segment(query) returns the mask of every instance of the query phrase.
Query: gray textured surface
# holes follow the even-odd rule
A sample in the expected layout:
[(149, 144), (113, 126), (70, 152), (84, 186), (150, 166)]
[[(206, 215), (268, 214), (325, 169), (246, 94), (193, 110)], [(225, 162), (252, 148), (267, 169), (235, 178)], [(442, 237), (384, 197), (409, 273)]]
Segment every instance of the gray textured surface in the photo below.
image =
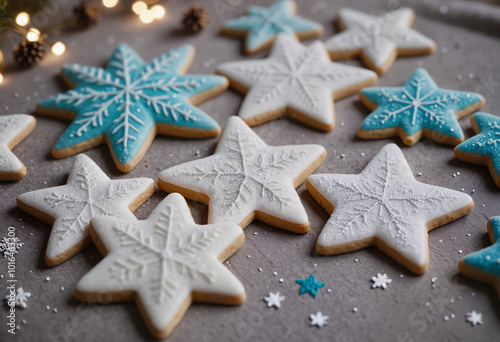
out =
[[(425, 140), (403, 151), (414, 173), (423, 172), (420, 181), (473, 193), (477, 208), (463, 218), (429, 233), (430, 267), (424, 276), (415, 276), (374, 248), (339, 256), (321, 257), (314, 252), (315, 241), (328, 216), (301, 185), (298, 191), (311, 220), (311, 231), (304, 235), (289, 233), (255, 221), (245, 229), (246, 241), (242, 248), (230, 258), (228, 267), (246, 286), (247, 300), (242, 306), (234, 307), (194, 304), (169, 339), (173, 341), (267, 341), (287, 338), (291, 341), (316, 340), (354, 341), (497, 340), (500, 333), (500, 313), (499, 298), (491, 287), (459, 276), (456, 265), (461, 256), (490, 244), (486, 232), (487, 218), (499, 214), (500, 191), (494, 184), (486, 168), (464, 163), (454, 158), (452, 148)], [(94, 245), (54, 269), (45, 265), (43, 255), (51, 227), (23, 213), (15, 205), (16, 196), (27, 191), (64, 184), (74, 157), (58, 160), (51, 157), (50, 148), (68, 125), (66, 121), (38, 116), (36, 130), (14, 151), (27, 166), (28, 175), (20, 182), (0, 183), (0, 235), (6, 235), (7, 226), (16, 226), (19, 238), (26, 243), (17, 258), (18, 285), (32, 293), (27, 309), (16, 311), (20, 329), (13, 338), (6, 333), (5, 317), (1, 319), (0, 340), (33, 341), (131, 341), (152, 340), (133, 302), (108, 305), (86, 305), (75, 300), (72, 294), (75, 284), (101, 258)], [(241, 14), (247, 6), (246, 0), (219, 16), (215, 10), (216, 1), (206, 2), (212, 20), (207, 30), (197, 36), (187, 36), (179, 32), (179, 16), (186, 3), (168, 2), (168, 16), (166, 20), (145, 26), (132, 14), (107, 14), (97, 26), (86, 31), (69, 31), (61, 37), (70, 50), (61, 58), (49, 55), (40, 66), (26, 71), (18, 71), (7, 66), (5, 72), (6, 79), (0, 89), (0, 113), (33, 113), (37, 99), (66, 90), (57, 77), (61, 63), (70, 62), (91, 65), (104, 65), (117, 43), (127, 42), (148, 60), (175, 46), (188, 42), (196, 45), (197, 53), (189, 73), (212, 73), (217, 63), (246, 58), (262, 58), (266, 53), (250, 57), (241, 56), (241, 40), (218, 36), (221, 20)], [(454, 26), (418, 15), (414, 27), (448, 50), (446, 54), (439, 51), (432, 55), (400, 59), (376, 85), (401, 85), (418, 65), (423, 65), (443, 88), (478, 91), (486, 98), (485, 112), (500, 114), (500, 70), (497, 65), (500, 48), (498, 38)], [(270, 145), (317, 143), (326, 147), (329, 155), (317, 172), (358, 173), (383, 145), (389, 142), (402, 143), (397, 139), (361, 141), (354, 134), (368, 112), (354, 96), (336, 102), (337, 126), (331, 133), (322, 133), (285, 118), (255, 128), (255, 132)], [(183, 140), (158, 136), (141, 163), (129, 174), (121, 174), (113, 165), (106, 145), (85, 152), (112, 178), (147, 176), (156, 179), (159, 170), (196, 158), (196, 150), (202, 158), (213, 152), (217, 139), (201, 140)], [(375, 13), (387, 9), (387, 1), (350, 0), (318, 3), (299, 1), (298, 13), (321, 22), (325, 28), (324, 40), (335, 32), (332, 20), (338, 7), (347, 6)], [(231, 90), (199, 106), (223, 125), (228, 116), (235, 114), (243, 97)], [(299, 296), (294, 279), (308, 277), (312, 272), (326, 284), (315, 299), (307, 295)], [(370, 278), (379, 272), (386, 273), (394, 280), (386, 290), (371, 290)], [(166, 194), (158, 190), (135, 214), (143, 220)], [(263, 299), (270, 291), (278, 291), (286, 296), (281, 309), (267, 308)], [(309, 314), (318, 311), (330, 316), (327, 326), (321, 329), (309, 326)], [(206, 223), (207, 208), (203, 205), (189, 201), (196, 222)], [(483, 313), (484, 325), (473, 327), (465, 321), (465, 314), (473, 310)], [(468, 137), (472, 134), (468, 118), (460, 121)], [(0, 259), (0, 274), (7, 274), (7, 262)], [(4, 277), (0, 282), (1, 293), (6, 292)], [(431, 286), (431, 277), (437, 277), (436, 287)], [(216, 61), (205, 68), (203, 62)], [(456, 316), (445, 322), (445, 315)], [(2, 306), (2, 318), (8, 307)], [(240, 2), (220, 0), (227, 4)], [(358, 61), (348, 61), (353, 65), (359, 65)]]

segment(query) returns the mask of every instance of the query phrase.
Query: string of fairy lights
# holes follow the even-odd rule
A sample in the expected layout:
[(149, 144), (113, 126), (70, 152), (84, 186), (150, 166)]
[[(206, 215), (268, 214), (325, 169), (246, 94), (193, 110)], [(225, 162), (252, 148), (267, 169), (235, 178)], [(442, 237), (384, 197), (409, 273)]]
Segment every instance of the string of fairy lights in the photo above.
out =
[[(42, 28), (35, 27), (31, 15), (25, 11), (21, 11), (14, 16), (13, 22), (8, 24), (8, 29), (23, 35), (23, 42), (26, 44), (38, 42), (38, 46), (42, 46), (42, 52), (40, 59), (43, 57), (43, 45), (50, 46), (50, 50), (54, 56), (62, 56), (66, 51), (66, 45), (60, 41), (51, 41), (48, 33), (43, 33)], [(132, 3), (129, 8), (138, 18), (142, 23), (147, 24), (165, 17), (167, 13), (167, 9), (163, 5), (159, 4), (159, 0), (140, 0)], [(92, 18), (83, 18), (89, 21), (86, 26), (94, 23), (99, 18), (99, 4), (94, 0), (83, 0), (80, 6), (85, 11), (92, 5), (92, 10), (98, 13)], [(120, 5), (125, 5), (130, 1), (122, 0), (101, 0), (102, 6), (107, 9), (111, 9)], [(0, 85), (4, 80), (3, 70), (4, 54), (0, 49)], [(32, 63), (23, 67), (30, 66), (36, 63)], [(0, 30), (6, 28), (0, 26)], [(75, 12), (78, 10), (75, 7)]]

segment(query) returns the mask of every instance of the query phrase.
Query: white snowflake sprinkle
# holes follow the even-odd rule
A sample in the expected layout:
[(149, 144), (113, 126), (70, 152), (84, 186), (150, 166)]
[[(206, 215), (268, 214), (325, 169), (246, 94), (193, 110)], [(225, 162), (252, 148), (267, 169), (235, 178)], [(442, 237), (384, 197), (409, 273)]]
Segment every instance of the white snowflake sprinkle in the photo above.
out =
[(15, 306), (23, 308), (27, 308), (27, 304), (26, 301), (31, 297), (31, 293), (29, 292), (24, 291), (22, 287), (18, 287), (16, 291), (15, 297), (11, 297), (10, 295), (4, 296), (7, 301), (9, 306), (11, 307)]
[(474, 309), (473, 311), (466, 314), (466, 321), (471, 323), (472, 326), (474, 326), (478, 324), (482, 325), (483, 323), (482, 315), (481, 313), (477, 313)]
[(372, 277), (371, 279), (374, 283), (373, 282), (372, 288), (379, 288), (386, 289), (388, 284), (392, 282), (392, 279), (389, 279), (387, 275), (378, 273), (376, 277)]
[(279, 292), (275, 293), (270, 292), (269, 295), (269, 296), (264, 297), (264, 301), (266, 301), (268, 307), (273, 307), (280, 308), (281, 306), (281, 302), (286, 298), (283, 296), (281, 296)]
[(310, 314), (309, 319), (310, 317), (311, 322), (310, 323), (311, 326), (316, 326), (320, 328), (321, 328), (326, 325), (329, 316), (325, 316), (320, 312), (322, 311), (319, 311), (315, 314)]

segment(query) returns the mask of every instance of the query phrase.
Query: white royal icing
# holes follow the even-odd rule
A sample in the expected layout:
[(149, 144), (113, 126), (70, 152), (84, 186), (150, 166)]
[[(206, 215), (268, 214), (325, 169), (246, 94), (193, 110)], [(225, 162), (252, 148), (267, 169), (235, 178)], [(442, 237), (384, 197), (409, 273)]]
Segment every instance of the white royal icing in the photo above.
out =
[(318, 174), (309, 176), (308, 180), (314, 188), (334, 206), (334, 211), (322, 231), (318, 239), (318, 245), (326, 247), (353, 243), (360, 240), (376, 237), (384, 241), (387, 245), (413, 264), (422, 266), (427, 263), (428, 249), (426, 224), (430, 221), (467, 206), (474, 202), (469, 195), (456, 191), (436, 186), (421, 183), (416, 181), (402, 152), (396, 144), (388, 144), (374, 157), (363, 171), (359, 175), (337, 174)]
[(335, 35), (325, 41), (325, 44), (328, 51), (338, 52), (356, 50), (361, 50), (367, 58), (377, 67), (381, 67), (389, 58), (395, 49), (402, 50), (419, 50), (433, 48), (435, 45), (434, 41), (409, 27), (412, 23), (414, 16), (413, 10), (409, 8), (402, 8), (377, 16), (370, 15), (366, 13), (347, 8), (341, 8), (338, 15), (344, 27), (345, 31)]
[(0, 116), (0, 172), (10, 173), (20, 171), (23, 167), (23, 166), (19, 159), (12, 153), (8, 146), (9, 143), (13, 140), (27, 127), (31, 124), (34, 119), (34, 116), (23, 114), (15, 114), (11, 115), (6, 115)]
[(208, 223), (232, 223), (239, 224), (255, 210), (286, 221), (298, 224), (308, 224), (308, 217), (293, 184), (293, 180), (299, 176), (325, 152), (324, 147), (317, 145), (268, 146), (238, 117), (234, 116), (229, 118), (214, 155), (201, 159), (175, 166), (161, 172), (159, 178), (165, 182), (200, 193), (206, 194), (210, 197)]
[(17, 198), (25, 204), (49, 215), (55, 219), (48, 243), (46, 253), (47, 259), (53, 259), (66, 252), (89, 236), (88, 225), (92, 218), (99, 215), (106, 215), (126, 218), (130, 220), (136, 218), (127, 207), (150, 188), (154, 181), (148, 178), (141, 178), (112, 180), (87, 156), (81, 154), (76, 157), (66, 185), (33, 191), (21, 195)]
[(136, 292), (147, 316), (156, 330), (161, 330), (170, 324), (192, 292), (199, 292), (227, 296), (240, 296), (245, 294), (243, 285), (218, 259), (219, 255), (234, 243), (243, 233), (238, 225), (195, 225), (186, 202), (181, 195), (175, 193), (168, 196), (158, 205), (147, 219), (142, 221), (110, 217), (97, 217), (92, 220), (92, 225), (108, 252), (107, 256), (78, 282), (75, 290), (91, 294), (130, 291)]
[(317, 41), (308, 46), (304, 46), (291, 37), (281, 34), (276, 38), (269, 57), (261, 60), (249, 60), (225, 63), (218, 66), (217, 71), (250, 89), (245, 98), (238, 115), (246, 120), (276, 110), (289, 107), (294, 109), (314, 120), (324, 124), (331, 124), (334, 120), (334, 110), (332, 94), (336, 92), (369, 80), (377, 78), (376, 74), (369, 70), (359, 68), (331, 62), (322, 42)]

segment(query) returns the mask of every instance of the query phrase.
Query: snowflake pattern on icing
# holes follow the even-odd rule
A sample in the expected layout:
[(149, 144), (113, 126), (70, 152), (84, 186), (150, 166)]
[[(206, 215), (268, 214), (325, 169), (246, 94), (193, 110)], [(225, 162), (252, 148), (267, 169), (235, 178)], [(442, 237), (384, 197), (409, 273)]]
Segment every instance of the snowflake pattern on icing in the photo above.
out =
[(344, 212), (342, 216), (335, 220), (330, 220), (326, 223), (340, 235), (355, 236), (358, 231), (366, 231), (370, 229), (370, 225), (377, 221), (381, 221), (380, 228), (387, 231), (387, 235), (391, 235), (401, 248), (415, 250), (418, 246), (413, 240), (412, 232), (407, 229), (412, 223), (412, 215), (421, 211), (429, 211), (436, 207), (443, 206), (446, 201), (454, 198), (437, 190), (421, 193), (416, 189), (411, 187), (408, 181), (398, 181), (402, 175), (397, 166), (398, 161), (395, 156), (386, 153), (381, 167), (377, 165), (370, 165), (365, 172), (372, 174), (370, 178), (363, 178), (359, 181), (352, 179), (348, 181), (332, 178), (326, 175), (322, 177), (322, 181), (329, 182), (326, 192), (335, 192), (337, 196), (342, 198), (345, 203), (357, 203), (354, 207)]
[(148, 63), (144, 62), (128, 45), (120, 44), (114, 53), (106, 69), (95, 67), (72, 64), (63, 68), (64, 77), (76, 88), (67, 92), (53, 96), (39, 103), (39, 108), (68, 111), (78, 114), (71, 125), (55, 145), (54, 150), (63, 150), (105, 134), (109, 140), (113, 153), (121, 164), (126, 164), (132, 161), (146, 141), (155, 123), (208, 130), (218, 130), (217, 122), (188, 102), (189, 98), (223, 85), (227, 82), (223, 77), (211, 75), (180, 75), (194, 52), (193, 48), (188, 45), (174, 49)]
[(223, 214), (230, 215), (239, 210), (253, 198), (255, 192), (270, 201), (277, 201), (281, 208), (292, 205), (293, 199), (289, 197), (284, 192), (279, 181), (268, 177), (269, 171), (280, 169), (285, 170), (298, 161), (305, 155), (305, 151), (295, 151), (285, 150), (267, 155), (261, 154), (248, 145), (250, 140), (241, 127), (230, 132), (225, 141), (228, 152), (226, 162), (211, 165), (208, 169), (197, 165), (192, 169), (186, 167), (183, 171), (179, 171), (177, 175), (192, 177), (198, 181), (209, 178), (214, 186), (220, 182), (224, 183), (224, 197), (221, 204)]
[(361, 130), (369, 131), (395, 127), (401, 127), (407, 135), (411, 136), (423, 129), (434, 131), (458, 139), (463, 139), (463, 133), (456, 117), (455, 113), (484, 100), (478, 93), (445, 90), (439, 88), (425, 69), (418, 68), (406, 82), (403, 87), (383, 88), (366, 88), (361, 91), (362, 96), (378, 107), (364, 121), (361, 126)]
[(15, 114), (11, 115), (0, 115), (0, 173), (4, 173), (6, 174), (18, 172), (23, 169), (23, 165), (17, 157), (12, 152), (8, 145), (26, 129), (34, 120), (33, 116), (24, 114)]
[[(460, 144), (456, 147), (456, 151), (460, 151), (468, 153), (489, 157), (492, 162), (490, 166), (492, 175), (500, 176), (500, 117), (485, 113), (475, 113), (473, 119), (475, 123), (474, 128), (476, 135)], [(496, 183), (500, 188), (500, 181)]]
[(92, 217), (102, 215), (117, 216), (121, 215), (119, 211), (106, 208), (106, 202), (120, 199), (127, 195), (130, 191), (135, 192), (139, 187), (137, 182), (130, 182), (129, 184), (119, 183), (115, 184), (111, 182), (104, 191), (98, 187), (100, 180), (98, 175), (92, 173), (88, 167), (83, 166), (74, 173), (72, 179), (74, 186), (70, 193), (60, 193), (56, 192), (48, 193), (43, 199), (46, 204), (51, 208), (55, 210), (67, 211), (67, 215), (61, 219), (61, 223), (58, 227), (53, 229), (53, 234), (55, 234), (60, 242), (65, 239), (67, 235), (81, 235), (86, 229)]
[(130, 257), (122, 261), (117, 259), (109, 269), (110, 276), (120, 282), (125, 282), (131, 279), (141, 279), (143, 275), (150, 273), (155, 274), (151, 283), (151, 294), (158, 303), (163, 303), (172, 298), (178, 285), (179, 277), (186, 276), (191, 279), (202, 278), (205, 282), (214, 283), (216, 275), (214, 271), (208, 268), (204, 261), (198, 258), (196, 253), (204, 250), (211, 245), (216, 238), (221, 234), (222, 230), (217, 227), (197, 233), (193, 233), (187, 241), (178, 233), (183, 227), (175, 223), (177, 213), (174, 206), (168, 205), (160, 212), (159, 218), (154, 226), (153, 239), (151, 235), (145, 236), (143, 232), (136, 224), (116, 224), (112, 227), (123, 251), (129, 252)]
[[(236, 117), (231, 117), (227, 124), (215, 155), (173, 167), (162, 172), (159, 177), (161, 181), (208, 194), (210, 198), (210, 207), (209, 222), (240, 223), (255, 210), (281, 215), (291, 214), (299, 218), (299, 222), (307, 221), (307, 216), (292, 184), (293, 180), (323, 154), (324, 148), (317, 145), (300, 145), (285, 147), (269, 147), (240, 119)], [(293, 216), (285, 220), (294, 221)], [(160, 181), (159, 186), (163, 187)]]
[(319, 23), (296, 16), (295, 15), (295, 2), (290, 0), (282, 0), (275, 3), (268, 8), (257, 6), (250, 6), (248, 10), (248, 15), (229, 20), (224, 23), (224, 29), (228, 32), (238, 31), (247, 34), (245, 42), (245, 52), (252, 53), (257, 51), (278, 34), (285, 34), (292, 37), (296, 37), (296, 34), (306, 33), (310, 34), (315, 32), (319, 35), (323, 29)]
[(191, 292), (217, 294), (221, 296), (244, 296), (244, 288), (237, 278), (218, 260), (219, 255), (230, 248), (242, 238), (241, 228), (236, 225), (198, 225), (193, 221), (186, 202), (180, 194), (171, 194), (158, 205), (147, 219), (143, 221), (101, 216), (93, 219), (92, 224), (100, 240), (106, 247), (108, 253), (104, 259), (79, 281), (77, 290), (84, 293), (107, 293), (120, 292), (124, 290), (136, 292), (151, 323), (157, 331), (163, 329), (177, 316)]
[(89, 237), (88, 226), (92, 218), (101, 215), (135, 218), (127, 207), (138, 197), (146, 193), (153, 183), (152, 179), (142, 178), (119, 180), (112, 180), (87, 156), (80, 154), (76, 159), (66, 185), (29, 192), (19, 196), (19, 201), (35, 209), (48, 214), (56, 219), (50, 236), (47, 248), (47, 258), (51, 260), (58, 257)]
[(16, 237), (4, 237), (0, 242), (0, 253), (3, 253), (4, 258), (11, 255), (17, 254), (20, 249), (26, 244), (22, 243), (20, 239)]
[(400, 149), (395, 144), (388, 144), (380, 151), (359, 175), (326, 174), (309, 176), (307, 185), (313, 196), (318, 192), (333, 205), (334, 210), (318, 238), (317, 246), (328, 249), (336, 246), (340, 246), (375, 237), (383, 241), (387, 246), (396, 251), (408, 262), (426, 269), (428, 254), (426, 223), (468, 206), (473, 202), (469, 195), (460, 192), (416, 182)]
[(292, 107), (314, 120), (326, 124), (331, 124), (333, 120), (333, 109), (332, 94), (345, 88), (354, 86), (359, 83), (377, 79), (375, 73), (367, 70), (331, 62), (321, 42), (316, 42), (306, 47), (286, 35), (278, 35), (274, 44), (270, 55), (268, 59), (223, 63), (217, 67), (219, 72), (251, 89), (247, 94), (239, 113), (242, 118), (247, 120), (265, 113), (287, 107)]
[(412, 9), (408, 8), (401, 8), (397, 10), (384, 13), (378, 16), (374, 16), (348, 8), (341, 8), (339, 11), (339, 18), (345, 31), (335, 35), (325, 41), (325, 45), (329, 51), (344, 58), (349, 58), (353, 52), (361, 52), (365, 58), (369, 61), (369, 65), (382, 74), (388, 67), (383, 65), (389, 62), (395, 50), (413, 51), (411, 54), (418, 54), (430, 52), (435, 49), (435, 43), (429, 38), (410, 28), (412, 22), (415, 15)]

